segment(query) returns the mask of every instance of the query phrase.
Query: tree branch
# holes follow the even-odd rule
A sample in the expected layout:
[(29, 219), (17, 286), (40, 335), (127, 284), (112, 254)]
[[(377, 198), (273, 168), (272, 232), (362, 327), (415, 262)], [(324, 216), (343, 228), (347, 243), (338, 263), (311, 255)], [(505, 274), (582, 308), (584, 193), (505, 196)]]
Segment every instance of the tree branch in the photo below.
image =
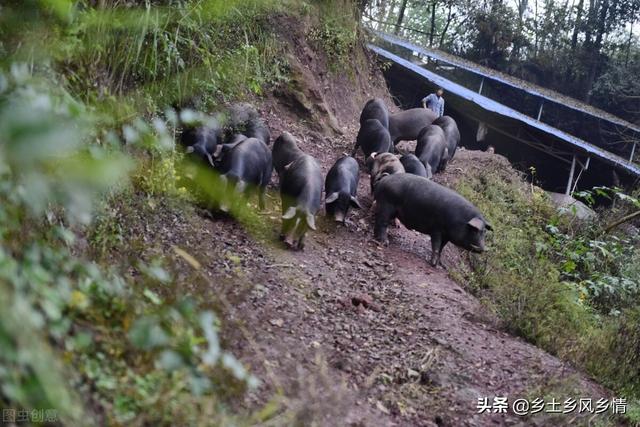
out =
[(637, 217), (640, 217), (640, 210), (625, 216), (609, 225), (605, 228), (605, 233), (609, 233), (612, 229), (616, 227)]

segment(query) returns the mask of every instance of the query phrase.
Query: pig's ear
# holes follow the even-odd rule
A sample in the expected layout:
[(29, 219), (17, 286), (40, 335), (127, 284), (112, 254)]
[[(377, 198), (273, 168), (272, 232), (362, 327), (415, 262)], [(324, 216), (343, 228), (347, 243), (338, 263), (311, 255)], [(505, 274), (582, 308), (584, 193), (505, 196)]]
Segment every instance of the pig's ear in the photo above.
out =
[(351, 196), (350, 200), (351, 206), (357, 209), (361, 209), (362, 207), (359, 202), (355, 196)]
[(194, 146), (188, 146), (185, 151), (188, 155), (189, 154), (193, 153), (195, 149)]
[(334, 192), (326, 196), (325, 203), (331, 203), (337, 200), (339, 196), (338, 192)]
[(293, 207), (288, 208), (288, 210), (282, 215), (282, 219), (292, 219), (296, 214), (296, 208), (292, 206)]
[(310, 213), (307, 213), (306, 216), (306, 221), (309, 228), (315, 231), (316, 231), (315, 221), (315, 217)]
[(473, 228), (477, 229), (478, 231), (482, 230), (483, 224), (484, 226), (484, 222), (481, 218), (477, 217), (472, 218), (467, 224)]

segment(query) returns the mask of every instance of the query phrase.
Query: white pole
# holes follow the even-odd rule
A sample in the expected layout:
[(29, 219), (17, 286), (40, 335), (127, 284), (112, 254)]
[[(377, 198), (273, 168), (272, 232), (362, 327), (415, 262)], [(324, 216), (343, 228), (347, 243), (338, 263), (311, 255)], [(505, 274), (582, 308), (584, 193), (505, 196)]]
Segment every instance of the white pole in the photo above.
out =
[(573, 181), (573, 177), (575, 170), (576, 161), (576, 157), (577, 156), (573, 155), (572, 160), (568, 181), (565, 193), (566, 195), (570, 195), (571, 189), (571, 185)]
[(544, 100), (542, 100), (540, 104), (539, 111), (538, 110), (537, 120), (540, 121), (543, 110), (543, 108)]

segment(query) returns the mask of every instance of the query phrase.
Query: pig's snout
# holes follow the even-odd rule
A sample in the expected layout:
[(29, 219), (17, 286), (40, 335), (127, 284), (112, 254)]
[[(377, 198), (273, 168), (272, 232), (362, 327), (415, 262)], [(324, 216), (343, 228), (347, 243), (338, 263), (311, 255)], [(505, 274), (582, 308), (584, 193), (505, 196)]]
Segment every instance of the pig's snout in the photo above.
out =
[(294, 237), (291, 235), (286, 235), (284, 239), (284, 241), (285, 245), (289, 248), (292, 248), (296, 246), (296, 243)]
[(480, 243), (479, 245), (473, 244), (471, 244), (471, 251), (475, 253), (480, 253), (485, 252), (486, 249), (484, 243)]
[(334, 214), (334, 218), (336, 222), (343, 223), (345, 222), (345, 213), (343, 212), (335, 212)]

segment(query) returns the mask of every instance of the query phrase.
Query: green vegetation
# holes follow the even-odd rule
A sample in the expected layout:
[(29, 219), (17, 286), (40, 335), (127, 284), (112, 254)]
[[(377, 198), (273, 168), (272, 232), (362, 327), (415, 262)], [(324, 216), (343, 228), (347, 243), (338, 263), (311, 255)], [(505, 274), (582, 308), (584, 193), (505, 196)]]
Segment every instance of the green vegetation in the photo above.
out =
[(509, 176), (503, 172), (478, 173), (468, 172), (457, 184), (457, 189), (479, 207), (495, 228), (489, 238), (490, 250), (486, 256), (469, 255), (469, 267), (457, 272), (465, 277), (474, 293), (495, 312), (506, 328), (548, 351), (583, 367), (601, 382), (614, 390), (621, 396), (637, 401), (640, 397), (640, 374), (639, 368), (640, 324), (640, 273), (637, 262), (640, 252), (640, 237), (630, 237), (622, 230), (604, 233), (606, 225), (640, 206), (638, 199), (617, 191), (602, 189), (582, 196), (606, 195), (616, 200), (616, 206), (605, 212), (595, 222), (582, 222), (557, 212), (542, 190), (521, 180), (519, 176)]
[[(105, 421), (115, 422), (200, 424), (225, 417), (220, 398), (213, 394), (217, 383), (224, 382), (227, 397), (257, 382), (234, 357), (221, 349), (218, 336), (219, 323), (214, 313), (189, 297), (163, 297), (160, 290), (173, 280), (162, 260), (138, 261), (135, 267), (140, 275), (130, 276), (116, 265), (99, 265), (76, 255), (79, 233), (90, 220), (94, 200), (127, 189), (127, 174), (133, 170), (134, 158), (122, 152), (118, 146), (102, 147), (90, 143), (94, 126), (86, 109), (65, 92), (55, 91), (20, 67), (14, 67), (10, 73), (0, 75), (3, 86), (0, 96), (1, 169), (0, 208), (2, 247), (0, 251), (0, 295), (5, 305), (0, 316), (0, 374), (2, 399), (15, 409), (55, 409), (58, 420), (71, 425), (80, 424), (92, 411), (91, 404), (106, 411)], [(101, 246), (118, 234), (111, 227), (114, 223), (99, 221), (95, 236)], [(138, 141), (160, 141), (167, 136), (156, 133), (141, 137)], [(202, 411), (191, 411), (190, 407), (201, 407)], [(132, 243), (120, 238), (122, 246)]]
[[(234, 356), (223, 349), (219, 334), (223, 309), (214, 302), (182, 291), (203, 281), (198, 262), (188, 252), (174, 247), (174, 254), (142, 255), (145, 246), (122, 219), (157, 215), (162, 211), (191, 212), (191, 199), (177, 177), (181, 156), (175, 149), (177, 118), (170, 106), (185, 105), (205, 111), (220, 110), (221, 103), (256, 98), (288, 80), (288, 65), (273, 28), (275, 16), (311, 12), (314, 6), (299, 1), (255, 0), (221, 0), (154, 2), (144, 1), (35, 0), (9, 2), (0, 6), (0, 150), (0, 299), (5, 304), (0, 313), (0, 400), (5, 408), (48, 411), (48, 418), (69, 425), (97, 424), (172, 425), (237, 425), (247, 423), (251, 414), (232, 414), (228, 402), (259, 383)], [(177, 277), (172, 270), (176, 257), (192, 267), (193, 276)], [(233, 212), (245, 225), (254, 226), (257, 221), (253, 212)], [(254, 227), (256, 234), (267, 234), (265, 224)]]
[[(97, 424), (236, 425), (244, 421), (227, 410), (230, 401), (258, 382), (220, 343), (216, 302), (178, 292), (181, 284), (172, 272), (172, 260), (165, 255), (140, 257), (142, 243), (124, 231), (119, 215), (157, 214), (156, 207), (189, 209), (190, 199), (177, 179), (180, 156), (174, 149), (176, 118), (168, 106), (188, 104), (209, 111), (223, 102), (258, 96), (287, 79), (287, 65), (269, 22), (270, 16), (282, 12), (286, 5), (278, 1), (179, 1), (153, 7), (150, 2), (79, 2), (53, 0), (3, 3), (1, 16), (0, 111), (0, 299), (0, 400), (3, 408), (49, 410), (51, 418), (68, 425), (81, 425), (94, 418)], [(192, 283), (198, 281), (198, 263), (187, 253), (175, 247), (175, 254), (193, 267)], [(128, 248), (113, 259), (113, 251)]]
[[(272, 29), (277, 17), (323, 14), (324, 19), (313, 20), (309, 35), (326, 53), (333, 70), (344, 68), (360, 39), (349, 1), (246, 0), (106, 1), (35, 0), (5, 2), (0, 9), (0, 297), (0, 400), (7, 408), (52, 410), (61, 424), (206, 425), (243, 425), (253, 419), (229, 403), (259, 382), (219, 341), (225, 313), (219, 303), (185, 291), (199, 286), (216, 291), (199, 270), (201, 265), (185, 250), (173, 246), (171, 257), (156, 247), (148, 253), (132, 226), (165, 212), (189, 214), (196, 208), (178, 178), (181, 155), (174, 149), (177, 121), (172, 105), (188, 105), (204, 111), (220, 110), (224, 102), (257, 98), (289, 79), (283, 46)], [(476, 203), (494, 224), (489, 257), (470, 257), (470, 269), (462, 271), (472, 289), (497, 313), (511, 331), (586, 368), (603, 383), (630, 397), (640, 397), (640, 307), (637, 302), (640, 279), (638, 242), (617, 233), (603, 235), (601, 222), (584, 227), (558, 215), (541, 193), (516, 179), (489, 174), (460, 180), (459, 190)], [(234, 215), (259, 238), (274, 231), (251, 212), (233, 211)], [(616, 218), (638, 200), (617, 193)], [(190, 265), (191, 276), (175, 274), (174, 258)], [(254, 420), (277, 413), (271, 403)], [(235, 266), (241, 259), (229, 252), (228, 258)]]
[[(132, 7), (125, 7), (118, 2), (105, 1), (97, 8), (84, 1), (31, 2), (27, 5), (7, 9), (2, 22), (6, 30), (4, 50), (8, 53), (4, 63), (24, 62), (37, 69), (48, 68), (74, 96), (96, 109), (109, 124), (127, 122), (142, 112), (161, 112), (166, 106), (191, 100), (197, 94), (198, 107), (208, 109), (223, 101), (239, 99), (262, 92), (264, 88), (286, 79), (286, 64), (281, 59), (281, 48), (269, 27), (268, 16), (285, 7), (280, 1), (208, 0), (204, 1), (183, 1), (167, 6), (146, 7), (147, 2), (130, 2)], [(27, 22), (28, 31), (23, 31), (22, 22)]]
[[(312, 28), (309, 34), (309, 39), (318, 44), (327, 55), (329, 59), (329, 68), (335, 72), (353, 68), (346, 65), (352, 62), (356, 53), (356, 49), (359, 39), (359, 27), (358, 22), (354, 19), (355, 11), (352, 2), (345, 0), (320, 0), (319, 5), (320, 13), (323, 18), (316, 26)], [(352, 10), (352, 13), (344, 13), (350, 10)]]

